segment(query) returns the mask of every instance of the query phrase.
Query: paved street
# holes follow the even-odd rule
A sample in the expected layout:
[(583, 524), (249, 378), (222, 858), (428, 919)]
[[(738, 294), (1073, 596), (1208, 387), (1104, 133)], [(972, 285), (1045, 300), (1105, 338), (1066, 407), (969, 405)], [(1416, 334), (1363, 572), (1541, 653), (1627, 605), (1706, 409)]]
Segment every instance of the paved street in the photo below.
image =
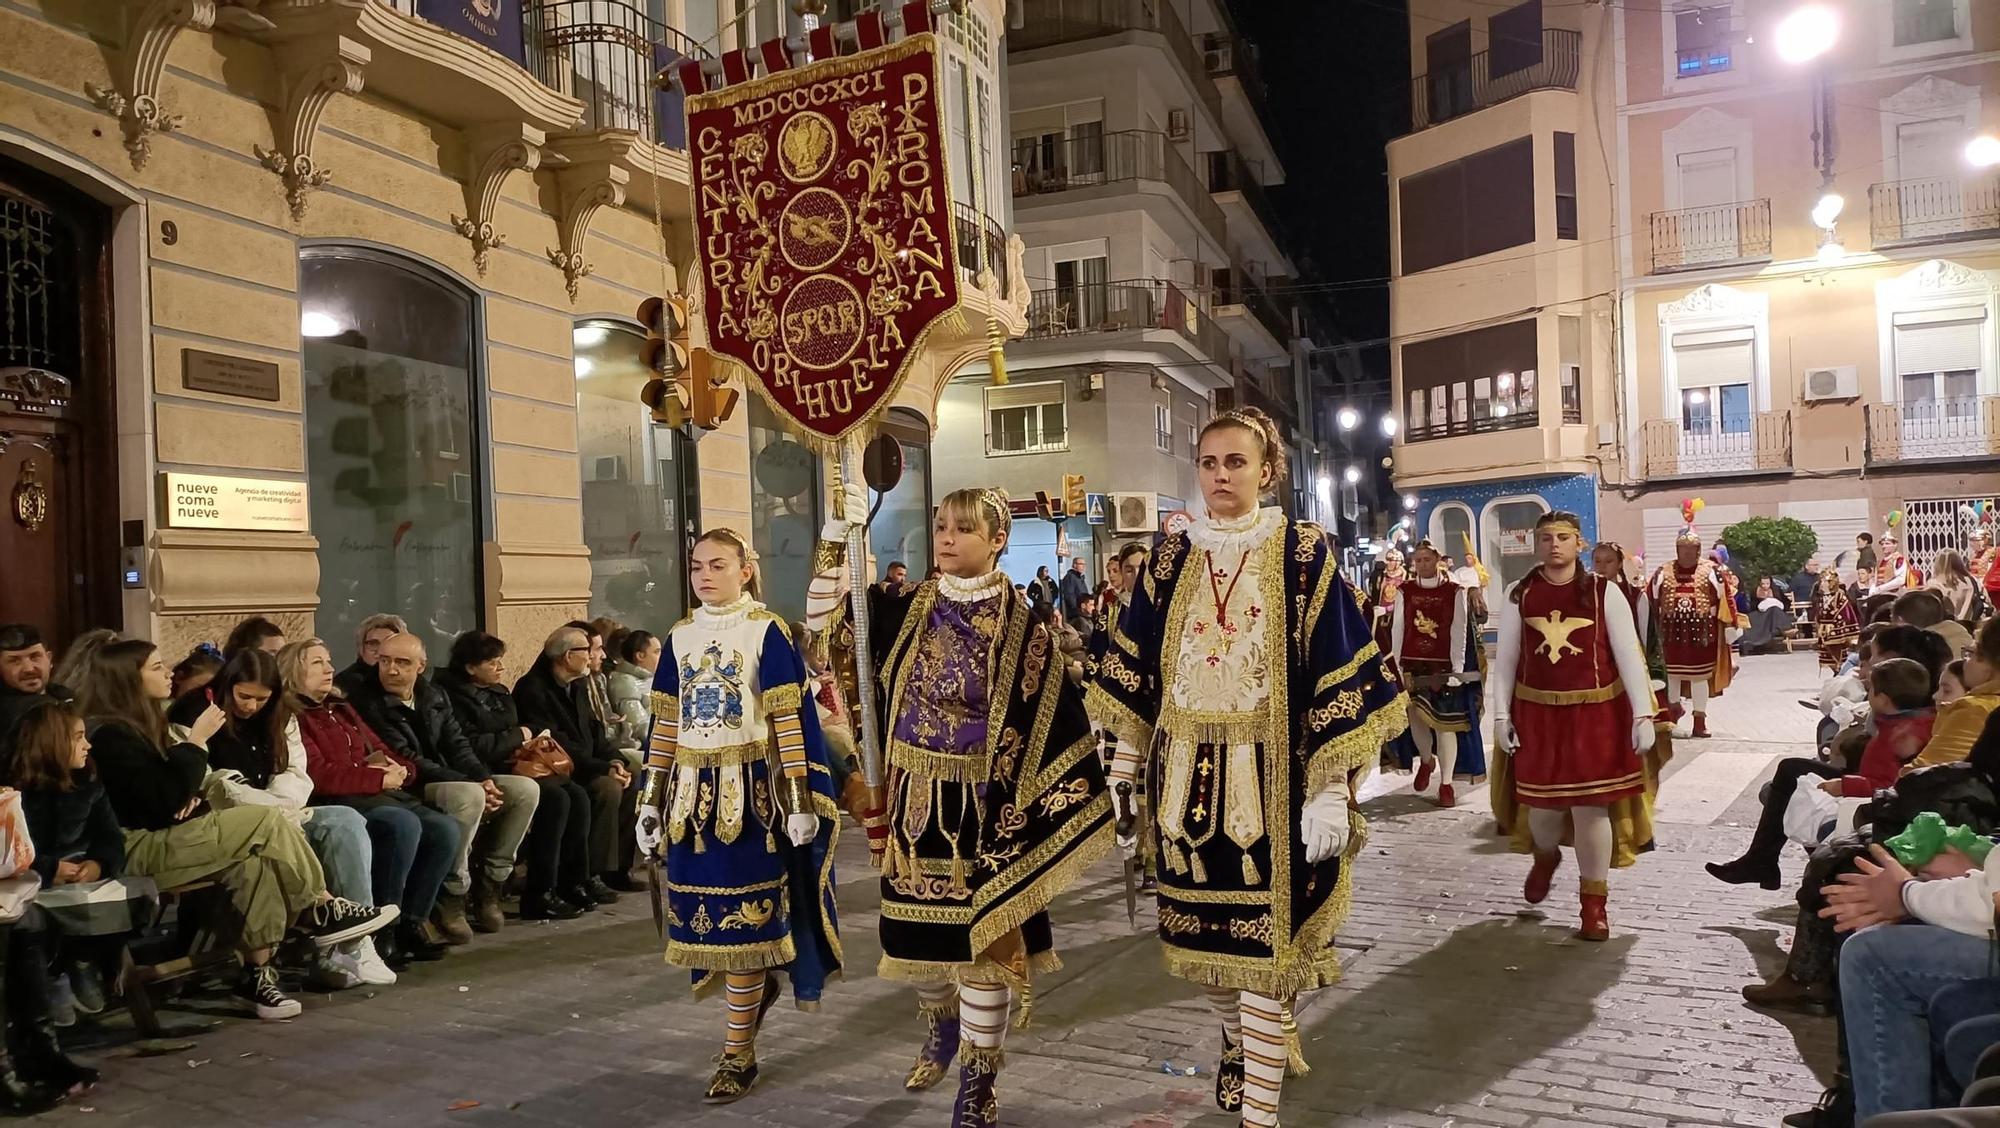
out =
[[(1713, 710), (1717, 740), (1681, 740), (1660, 800), (1660, 849), (1613, 878), (1611, 944), (1575, 942), (1574, 862), (1567, 862), (1545, 919), (1517, 911), (1525, 864), (1493, 838), (1482, 787), (1461, 787), (1474, 801), (1449, 813), (1409, 794), (1409, 776), (1379, 778), (1368, 790), (1373, 831), (1344, 945), (1352, 950), (1346, 981), (1300, 1002), (1312, 1074), (1287, 1086), (1288, 1125), (1768, 1125), (1818, 1095), (1812, 1068), (1830, 1066), (1831, 1021), (1774, 1018), (1743, 1007), (1737, 988), (1779, 964), (1791, 917), (1789, 895), (1721, 886), (1699, 870), (1703, 861), (1732, 855), (1746, 841), (1758, 783), (1778, 755), (1809, 754), (1813, 715), (1793, 703), (1818, 682), (1811, 655), (1747, 659), (1739, 683)], [(872, 883), (857, 856), (842, 892), (850, 980), (831, 989), (820, 1015), (775, 1010), (759, 1043), (765, 1079), (751, 1098), (723, 1110), (697, 1104), (722, 1027), (719, 1001), (691, 1002), (682, 976), (663, 967), (641, 897), (578, 924), (512, 926), (376, 995), (307, 996), (304, 1017), (282, 1025), (232, 1019), (180, 1052), (140, 1059), (129, 1046), (101, 1052), (108, 1082), (88, 1098), (42, 1119), (110, 1125), (221, 1122), (235, 1124), (652, 1125), (942, 1128), (951, 1087), (912, 1097), (899, 1084), (921, 1034), (908, 990), (876, 979)], [(1003, 1122), (1015, 1128), (1226, 1128), (1210, 1097), (1218, 1032), (1195, 992), (1161, 972), (1153, 939), (1128, 931), (1116, 868), (1106, 863), (1056, 906), (1066, 969), (1038, 986), (1032, 1030), (1014, 1037), (1002, 1082)], [(1167, 1075), (1166, 1064), (1200, 1067), (1196, 1077)]]

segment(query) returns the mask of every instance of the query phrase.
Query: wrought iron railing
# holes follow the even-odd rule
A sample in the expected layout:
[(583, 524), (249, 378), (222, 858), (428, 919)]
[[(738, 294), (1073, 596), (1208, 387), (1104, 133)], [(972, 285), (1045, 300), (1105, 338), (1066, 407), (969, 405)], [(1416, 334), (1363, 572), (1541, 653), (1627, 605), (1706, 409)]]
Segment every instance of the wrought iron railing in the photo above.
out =
[(1024, 140), (1016, 146), (1013, 194), (1017, 199), (1127, 181), (1148, 180), (1165, 182), (1189, 208), (1214, 240), (1227, 245), (1226, 219), (1206, 187), (1162, 132), (1130, 130), (1070, 138), (1046, 144)]
[(1964, 179), (1951, 176), (1914, 179), (1875, 184), (1870, 189), (1871, 232), (1874, 246), (1885, 247), (1988, 237), (2000, 233), (2000, 173)]
[(1007, 32), (1008, 50), (1027, 50), (1082, 41), (1133, 31), (1159, 33), (1213, 116), (1220, 118), (1220, 96), (1203, 55), (1172, 4), (1166, 0), (1021, 0), (1022, 22)]
[(953, 205), (953, 221), (958, 265), (971, 281), (976, 281), (982, 269), (991, 269), (1003, 296), (1011, 290), (1011, 279), (1007, 255), (1005, 230), (989, 215), (984, 214), (964, 203), (955, 201)]
[(1708, 426), (1689, 428), (1680, 420), (1648, 420), (1642, 424), (1641, 443), (1646, 477), (1650, 480), (1684, 477), (1766, 472), (1788, 469), (1792, 463), (1790, 414), (1787, 410), (1718, 415)]
[(1250, 98), (1262, 110), (1268, 98), (1268, 90), (1260, 72), (1255, 46), (1233, 34), (1225, 32), (1210, 32), (1204, 38), (1204, 60), (1208, 73), (1214, 77), (1234, 77), (1239, 81)]
[(1871, 404), (1866, 406), (1866, 462), (1871, 465), (1924, 461), (1992, 458), (2000, 454), (2000, 395), (1972, 395), (1899, 403)]
[(1449, 419), (1443, 422), (1430, 422), (1408, 427), (1405, 433), (1406, 442), (1411, 443), (1537, 427), (1540, 421), (1535, 410), (1527, 409), (1465, 418)]
[(1277, 213), (1261, 181), (1257, 165), (1245, 160), (1234, 149), (1206, 153), (1208, 171), (1207, 186), (1211, 193), (1230, 191), (1240, 192), (1266, 228), (1278, 241), (1282, 241), (1282, 230)]
[(1738, 263), (1768, 261), (1772, 256), (1772, 237), (1769, 199), (1653, 213), (1650, 218), (1653, 273), (1664, 273)]
[(1259, 283), (1238, 271), (1237, 275), (1216, 286), (1214, 302), (1217, 306), (1242, 305), (1280, 342), (1289, 342), (1293, 334), (1288, 308), (1282, 305)]
[(1474, 54), (1465, 62), (1416, 76), (1412, 81), (1413, 128), (1420, 130), (1533, 91), (1545, 89), (1574, 89), (1580, 73), (1580, 32), (1563, 29), (1545, 29), (1541, 35), (1539, 59), (1497, 74), (1492, 70), (1492, 50)]
[(539, 50), (537, 74), (544, 83), (577, 98), (585, 104), (583, 128), (590, 130), (617, 129), (636, 131), (669, 148), (685, 149), (686, 141), (681, 95), (655, 87), (656, 73), (687, 58), (709, 58), (709, 52), (684, 34), (650, 17), (643, 8), (621, 0), (545, 0), (526, 9), (528, 43)]
[(1088, 333), (1145, 330), (1173, 330), (1221, 365), (1229, 362), (1228, 336), (1202, 311), (1196, 290), (1162, 279), (1132, 279), (1035, 290), (1031, 296), (1025, 340), (1048, 339)]

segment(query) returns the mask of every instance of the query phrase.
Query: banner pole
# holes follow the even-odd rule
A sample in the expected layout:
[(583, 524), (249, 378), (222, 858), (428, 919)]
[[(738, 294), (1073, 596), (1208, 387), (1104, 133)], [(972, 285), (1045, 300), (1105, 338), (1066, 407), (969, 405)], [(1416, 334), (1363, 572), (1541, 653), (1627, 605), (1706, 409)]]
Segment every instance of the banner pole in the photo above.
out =
[[(869, 632), (867, 534), (866, 514), (840, 514), (848, 523), (847, 552), (858, 713), (863, 782), (873, 791), (881, 788), (884, 776), (873, 659)], [(857, 440), (842, 441), (839, 453), (831, 459), (834, 505), (841, 506), (845, 482), (861, 481)]]

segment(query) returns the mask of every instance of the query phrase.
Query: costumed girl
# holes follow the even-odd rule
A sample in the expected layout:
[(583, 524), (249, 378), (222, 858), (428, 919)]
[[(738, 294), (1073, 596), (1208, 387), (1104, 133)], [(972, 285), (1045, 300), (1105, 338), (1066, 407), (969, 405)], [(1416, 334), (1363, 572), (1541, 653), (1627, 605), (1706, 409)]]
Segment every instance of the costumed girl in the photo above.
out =
[[(1029, 607), (997, 564), (1012, 531), (1008, 501), (998, 490), (968, 489), (949, 493), (938, 505), (932, 537), (940, 575), (901, 593), (872, 596), (871, 649), (880, 672), (886, 752), (879, 975), (915, 984), (930, 1034), (905, 1081), (911, 1091), (933, 1087), (957, 1057), (961, 1078), (951, 1128), (993, 1128), (998, 1123), (997, 1076), (1001, 1068), (1011, 994), (1027, 989), (1031, 976), (1059, 968), (1046, 907), (1113, 844), (1112, 808), (1081, 691), (1068, 679), (1047, 627), (1030, 627)], [(830, 613), (840, 600), (847, 522), (835, 518), (816, 554), (808, 624)], [(847, 497), (845, 513), (867, 512), (859, 496)]]
[[(1286, 479), (1283, 441), (1262, 411), (1241, 409), (1218, 414), (1199, 435), (1198, 472), (1208, 515), (1162, 541), (1131, 603), (1123, 633), (1105, 653), (1091, 695), (1094, 713), (1121, 734), (1113, 784), (1134, 781), (1146, 756), (1151, 815), (1143, 825), (1158, 855), (1159, 929), (1170, 973), (1206, 987), (1225, 1028), (1216, 1101), (1248, 1125), (1275, 1126), (1288, 1055), (1284, 1016), (1295, 993), (1335, 982), (1340, 970), (1332, 940), (1352, 901), (1349, 867), (1366, 829), (1349, 798), (1373, 765), (1385, 736), (1405, 728), (1407, 702), (1388, 679), (1353, 590), (1338, 572), (1336, 547), (1320, 528), (1258, 505), (1261, 497)], [(1121, 823), (1137, 836), (1136, 811), (1121, 804)]]
[[(1403, 587), (1409, 580), (1404, 551), (1392, 544), (1384, 553), (1381, 560), (1369, 579), (1363, 606), (1371, 634), (1383, 659), (1384, 670), (1392, 685), (1399, 689), (1404, 688), (1404, 675), (1392, 657), (1394, 613)], [(1378, 761), (1384, 769), (1410, 770), (1421, 757), (1412, 731), (1405, 729), (1387, 736)]]
[(1608, 870), (1630, 864), (1651, 835), (1643, 755), (1655, 742), (1654, 697), (1629, 603), (1620, 586), (1580, 568), (1581, 526), (1576, 515), (1554, 510), (1538, 519), (1534, 535), (1540, 563), (1511, 590), (1501, 610), (1498, 650), (1493, 667), (1495, 744), (1512, 756), (1513, 800), (1527, 811), (1516, 827), (1517, 850), (1523, 822), (1535, 860), (1523, 888), (1530, 904), (1547, 899), (1565, 840), (1574, 844), (1580, 872), (1580, 939), (1608, 940)]
[(1873, 574), (1865, 582), (1866, 594), (1870, 607), (1880, 597), (1892, 598), (1920, 586), (1921, 578), (1908, 559), (1900, 550), (1895, 532), (1904, 523), (1902, 510), (1895, 510), (1888, 515), (1885, 524), (1887, 530), (1877, 543), (1876, 565)]
[(1853, 603), (1837, 569), (1828, 567), (1821, 572), (1814, 596), (1814, 627), (1820, 667), (1838, 673), (1859, 634), (1859, 619)]
[(722, 980), (726, 989), (727, 1027), (724, 1048), (703, 1099), (712, 1104), (733, 1102), (749, 1092), (758, 1075), (754, 1041), (763, 1017), (778, 997), (777, 970), (786, 971), (799, 1009), (816, 1011), (826, 979), (840, 970), (832, 859), (839, 826), (828, 759), (802, 660), (782, 619), (754, 599), (754, 553), (735, 531), (717, 528), (700, 536), (690, 556), (690, 580), (701, 605), (667, 634), (652, 693), (651, 724), (635, 834), (643, 856), (658, 857), (664, 840), (666, 962), (692, 970), (697, 993)]
[(1421, 760), (1412, 789), (1426, 791), (1434, 771), (1438, 773), (1437, 805), (1448, 809), (1456, 804), (1454, 783), (1459, 739), (1470, 727), (1471, 699), (1479, 689), (1465, 678), (1465, 627), (1470, 617), (1465, 590), (1440, 571), (1441, 553), (1426, 539), (1412, 549), (1415, 578), (1402, 584), (1390, 614), (1391, 661), (1399, 672), (1410, 699), (1409, 730)]

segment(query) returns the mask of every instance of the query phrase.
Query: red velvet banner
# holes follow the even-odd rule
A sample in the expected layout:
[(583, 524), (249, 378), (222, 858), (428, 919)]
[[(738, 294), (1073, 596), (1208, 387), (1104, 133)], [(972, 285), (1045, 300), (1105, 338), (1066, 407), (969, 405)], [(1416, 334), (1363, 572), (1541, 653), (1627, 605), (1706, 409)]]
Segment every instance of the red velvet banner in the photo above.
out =
[(807, 437), (831, 445), (867, 423), (889, 405), (930, 328), (956, 308), (958, 284), (936, 41), (926, 33), (862, 54), (831, 59), (688, 99), (688, 116), (696, 232), (710, 350), (747, 368), (747, 382)]

